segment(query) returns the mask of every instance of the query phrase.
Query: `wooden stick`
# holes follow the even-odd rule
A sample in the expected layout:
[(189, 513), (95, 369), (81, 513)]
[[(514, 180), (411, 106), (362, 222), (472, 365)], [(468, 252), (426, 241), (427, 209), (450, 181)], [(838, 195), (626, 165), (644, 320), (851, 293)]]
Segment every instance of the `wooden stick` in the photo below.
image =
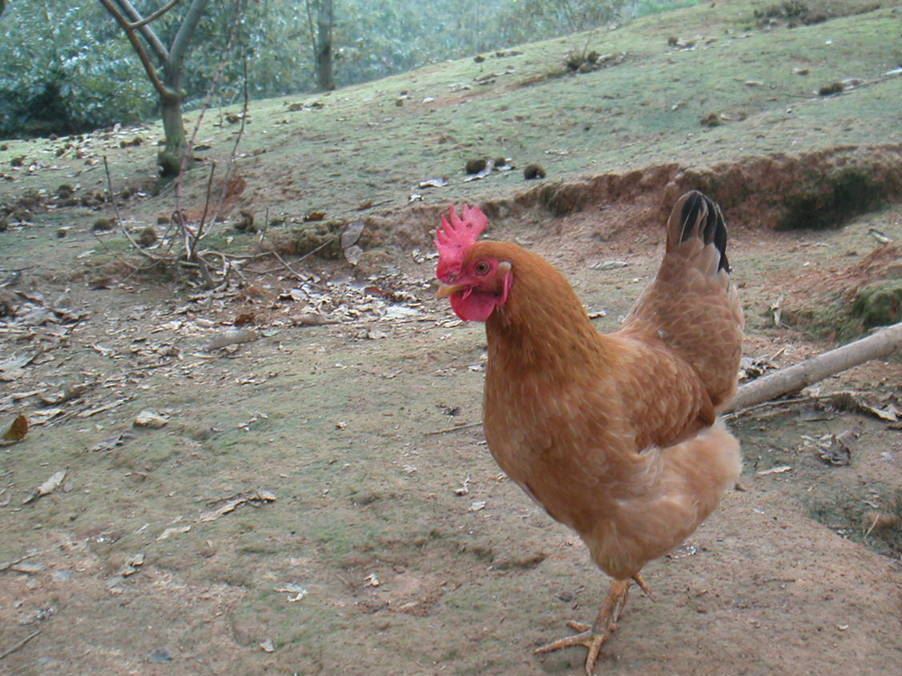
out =
[(10, 569), (14, 566), (30, 558), (40, 555), (44, 553), (49, 550), (40, 550), (22, 556), (16, 559), (0, 564), (0, 573)]
[(470, 429), (483, 425), (482, 420), (460, 425), (454, 427), (431, 431), (424, 433), (429, 436), (456, 432), (461, 430)]
[(868, 361), (888, 357), (902, 346), (902, 322), (880, 330), (865, 338), (808, 359), (800, 363), (755, 380), (739, 388), (737, 395), (725, 412), (747, 408), (789, 393), (796, 392), (809, 385)]
[(33, 632), (8, 649), (0, 653), (0, 660), (1, 660), (20, 649), (30, 641), (41, 633), (40, 629)]

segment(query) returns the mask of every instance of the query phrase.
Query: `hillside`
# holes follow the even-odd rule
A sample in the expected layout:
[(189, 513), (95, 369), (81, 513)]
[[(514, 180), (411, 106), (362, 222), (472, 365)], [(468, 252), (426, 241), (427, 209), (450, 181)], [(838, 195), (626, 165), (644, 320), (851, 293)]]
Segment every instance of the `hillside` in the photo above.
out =
[[(242, 105), (205, 111), (196, 139), (198, 161), (180, 185), (158, 183), (153, 165), (161, 127), (151, 124), (66, 138), (0, 141), (0, 435), (19, 414), (31, 423), (25, 440), (0, 447), (0, 671), (7, 673), (217, 673), (516, 674), (581, 673), (584, 650), (534, 657), (531, 649), (564, 633), (566, 619), (589, 620), (606, 584), (577, 537), (552, 520), (498, 472), (479, 429), (485, 354), (484, 328), (460, 323), (434, 293), (432, 238), (439, 210), (454, 202), (479, 202), (491, 216), (490, 236), (516, 240), (546, 256), (567, 274), (601, 330), (613, 330), (655, 272), (663, 247), (663, 218), (681, 191), (700, 187), (721, 202), (730, 228), (730, 258), (747, 317), (744, 378), (794, 363), (898, 317), (902, 229), (902, 79), (898, 5), (853, 0), (787, 3), (716, 0), (607, 29), (493, 52), (322, 95), (251, 102), (242, 125)], [(902, 480), (898, 357), (849, 370), (792, 399), (729, 420), (742, 442), (746, 467), (739, 488), (685, 545), (644, 571), (657, 600), (634, 594), (616, 636), (604, 649), (598, 674), (889, 673), (898, 662), (902, 585)], [(177, 213), (189, 228), (208, 227), (209, 285), (193, 263), (174, 265), (161, 260), (178, 242)], [(467, 181), (467, 162), (504, 157), (514, 168)], [(357, 221), (363, 226), (354, 256), (338, 237)], [(522, 170), (540, 164), (546, 177), (526, 181)], [(63, 470), (43, 497), (36, 488)], [(126, 237), (151, 237), (139, 251)]]

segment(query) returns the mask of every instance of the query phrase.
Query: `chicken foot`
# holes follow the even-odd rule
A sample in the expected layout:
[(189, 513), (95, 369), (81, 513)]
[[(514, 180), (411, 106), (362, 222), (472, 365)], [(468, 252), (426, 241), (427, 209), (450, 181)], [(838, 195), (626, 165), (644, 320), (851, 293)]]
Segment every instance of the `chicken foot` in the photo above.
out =
[(579, 633), (547, 644), (535, 649), (534, 654), (543, 654), (575, 646), (582, 646), (588, 649), (585, 666), (586, 676), (592, 676), (603, 644), (617, 628), (617, 623), (627, 600), (631, 581), (635, 581), (649, 597), (651, 592), (644, 580), (638, 574), (630, 580), (614, 580), (592, 626), (579, 622), (569, 621), (568, 626)]

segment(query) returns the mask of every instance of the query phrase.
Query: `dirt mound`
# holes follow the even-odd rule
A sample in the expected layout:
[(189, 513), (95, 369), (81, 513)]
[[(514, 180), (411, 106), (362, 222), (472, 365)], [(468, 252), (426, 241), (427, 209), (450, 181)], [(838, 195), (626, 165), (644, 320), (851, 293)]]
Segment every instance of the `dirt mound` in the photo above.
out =
[[(902, 145), (862, 147), (850, 146), (792, 156), (751, 157), (736, 163), (722, 163), (703, 168), (666, 164), (620, 173), (604, 174), (573, 182), (543, 183), (513, 197), (483, 202), (479, 205), (492, 220), (522, 219), (528, 210), (541, 210), (560, 218), (592, 209), (602, 209), (607, 229), (616, 233), (621, 227), (658, 228), (667, 217), (672, 206), (681, 194), (692, 189), (699, 189), (713, 197), (723, 208), (731, 227), (785, 229), (839, 227), (852, 218), (899, 199), (902, 194)], [(377, 246), (397, 246), (403, 249), (431, 247), (436, 225), (447, 205), (417, 204), (400, 214), (373, 216), (366, 219), (369, 242)]]
[(841, 270), (827, 269), (816, 271), (807, 271), (798, 279), (799, 287), (795, 297), (804, 301), (790, 301), (783, 313), (785, 322), (829, 338), (846, 340), (859, 335), (874, 327), (892, 324), (899, 321), (902, 301), (902, 248), (897, 244), (885, 244), (855, 263)]
[(518, 208), (543, 207), (556, 216), (564, 216), (594, 205), (616, 204), (624, 209), (634, 225), (659, 225), (679, 196), (689, 189), (700, 189), (718, 201), (727, 213), (730, 222), (752, 227), (762, 226), (773, 229), (816, 228), (837, 226), (888, 201), (897, 200), (902, 191), (902, 146), (842, 147), (794, 156), (753, 157), (739, 162), (718, 164), (705, 168), (685, 168), (673, 163), (620, 174), (607, 174), (572, 183), (543, 185), (528, 191), (509, 201), (483, 205), (497, 215)]
[(821, 228), (841, 225), (853, 217), (877, 207), (883, 202), (897, 199), (902, 189), (902, 145), (877, 147), (843, 147), (796, 156), (776, 156), (752, 159), (732, 165), (716, 165), (703, 171), (689, 170), (676, 177), (668, 188), (667, 201), (671, 202), (686, 189), (697, 188), (709, 193), (729, 212), (732, 220), (749, 225), (761, 225), (776, 229)]

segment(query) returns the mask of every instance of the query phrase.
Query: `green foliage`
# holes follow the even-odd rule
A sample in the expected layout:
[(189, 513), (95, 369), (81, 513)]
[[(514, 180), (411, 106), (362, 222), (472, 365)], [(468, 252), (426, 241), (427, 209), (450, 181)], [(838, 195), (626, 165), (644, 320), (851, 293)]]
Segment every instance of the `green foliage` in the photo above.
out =
[(119, 122), (134, 121), (151, 112), (153, 97), (147, 86), (140, 65), (131, 58), (130, 47), (118, 40), (118, 29), (109, 21), (98, 3), (72, 3), (65, 0), (19, 0), (10, 5), (0, 21), (0, 134), (62, 132), (80, 131)]
[[(0, 19), (0, 135), (78, 131), (147, 117), (160, 111), (157, 97), (124, 34), (98, 2), (68, 2), (64, 0), (16, 0)], [(334, 73), (339, 86), (375, 79), (431, 63), (600, 26), (624, 15), (636, 15), (689, 4), (690, 0), (442, 0), (426, 3), (418, 0), (335, 0)], [(249, 92), (254, 99), (315, 90), (313, 36), (307, 10), (309, 0), (232, 0), (209, 3), (189, 48), (182, 87), (187, 94), (187, 107), (204, 99), (216, 82), (217, 103), (229, 104), (240, 100), (243, 87), (243, 61), (247, 59)], [(184, 14), (184, 2), (151, 24), (163, 43), (170, 46)], [(131, 0), (144, 17), (163, 5), (163, 0)]]
[(588, 30), (608, 23), (618, 18), (627, 0), (608, 0), (603, 2), (588, 0), (510, 0), (502, 9), (498, 18), (497, 30), (501, 39), (510, 44), (547, 38), (570, 33)]

